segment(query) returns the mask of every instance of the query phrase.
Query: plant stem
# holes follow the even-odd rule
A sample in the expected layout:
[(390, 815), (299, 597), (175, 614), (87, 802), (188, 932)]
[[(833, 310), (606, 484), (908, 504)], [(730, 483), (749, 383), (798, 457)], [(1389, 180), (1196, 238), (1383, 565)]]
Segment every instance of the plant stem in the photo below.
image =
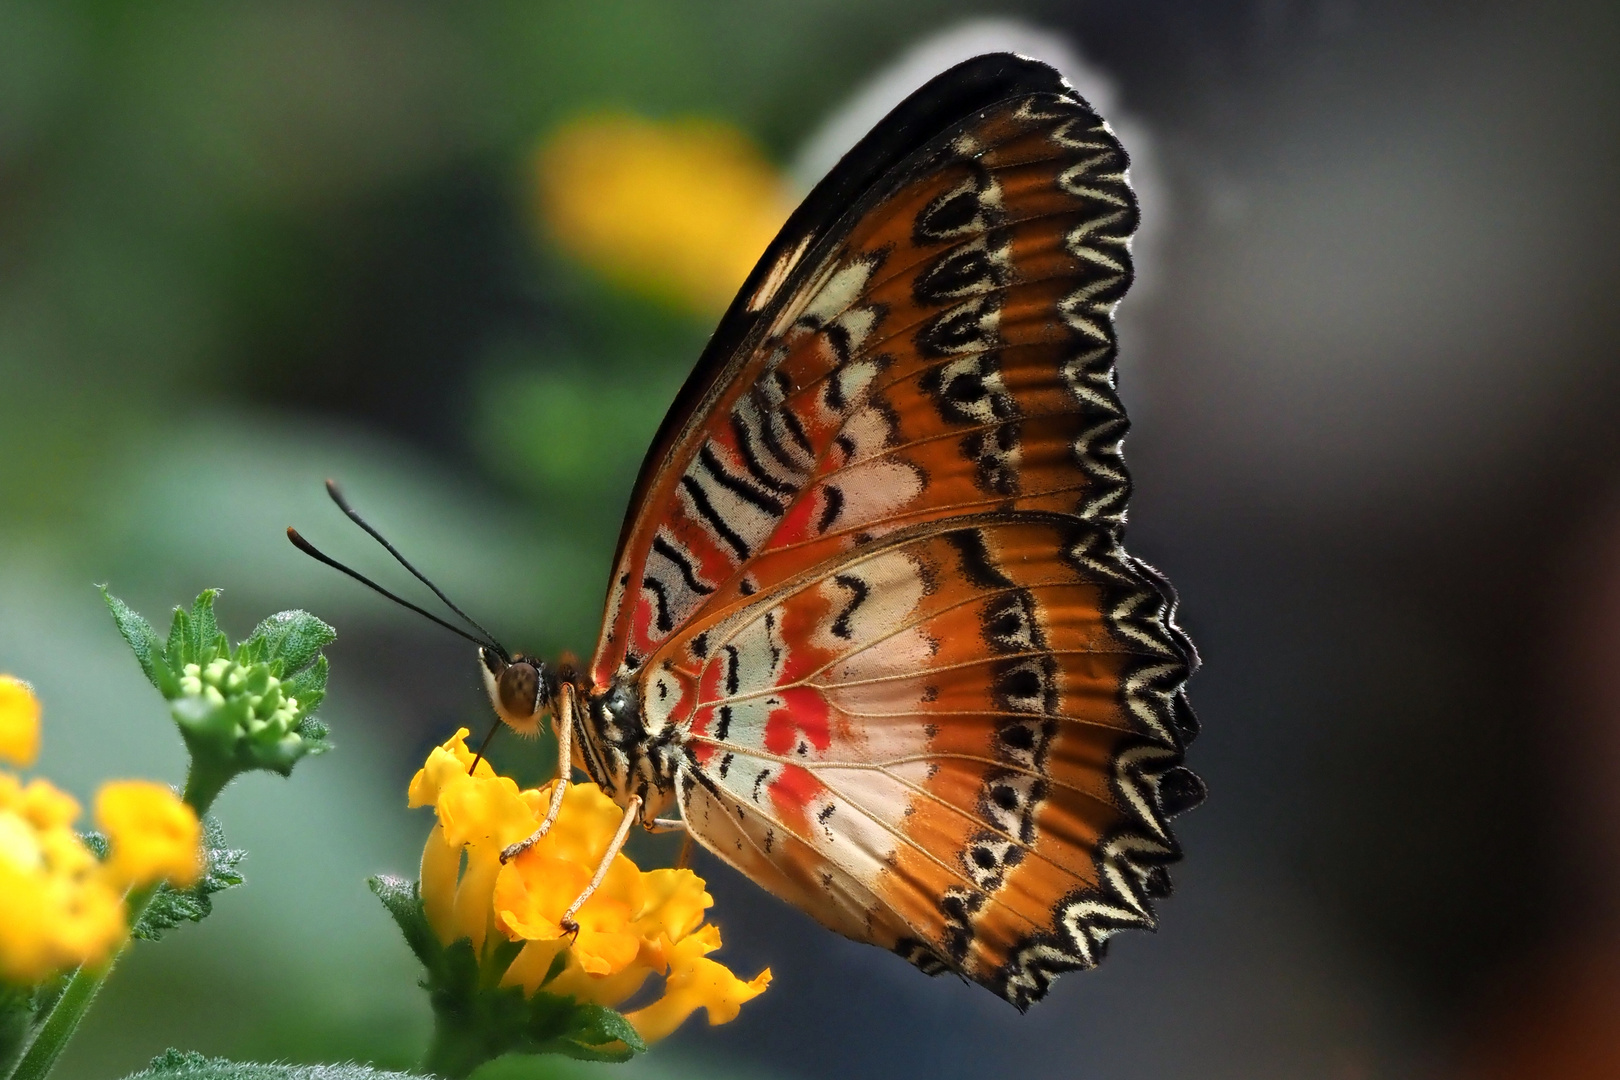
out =
[(194, 756), (188, 771), (182, 798), (200, 818), (207, 813), (213, 802), (237, 772), (233, 767), (199, 767), (202, 763)]
[(464, 1022), (466, 1017), (452, 1017), (448, 1023), (446, 1017), (440, 1015), (435, 1018), (433, 1038), (421, 1066), (422, 1072), (452, 1080), (462, 1080), (480, 1065), (500, 1054), (490, 1052), (475, 1025)]
[[(80, 967), (74, 974), (10, 1076), (7, 1080), (44, 1080), (62, 1053), (116, 963), (119, 954), (115, 954), (99, 967)], [(138, 921), (158, 889), (156, 883), (131, 892), (126, 899), (129, 923), (132, 927)]]

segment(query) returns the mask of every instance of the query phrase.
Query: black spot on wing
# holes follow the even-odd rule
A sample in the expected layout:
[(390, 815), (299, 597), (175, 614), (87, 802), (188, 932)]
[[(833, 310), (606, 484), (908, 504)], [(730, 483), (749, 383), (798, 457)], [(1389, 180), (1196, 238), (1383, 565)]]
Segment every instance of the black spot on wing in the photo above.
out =
[(945, 535), (946, 541), (958, 552), (960, 572), (974, 585), (983, 588), (1007, 588), (1014, 583), (994, 565), (978, 529), (962, 529)]
[(822, 492), (823, 504), (815, 527), (818, 533), (825, 534), (841, 512), (844, 504), (844, 498), (841, 489), (834, 485), (823, 485)]
[(847, 640), (852, 638), (854, 632), (849, 620), (868, 598), (870, 590), (866, 582), (857, 576), (846, 574), (833, 576), (834, 582), (849, 591), (851, 597), (835, 619), (830, 628), (831, 633), (835, 636)]
[(913, 296), (919, 306), (933, 306), (970, 293), (985, 292), (1008, 285), (1010, 278), (1005, 262), (997, 260), (994, 247), (986, 243), (975, 244), (951, 250), (941, 255), (918, 275), (913, 284)]
[(655, 603), (655, 623), (660, 632), (669, 633), (673, 628), (673, 623), (668, 606), (666, 591), (664, 583), (651, 575), (644, 577), (643, 586), (653, 595)]
[(996, 320), (1000, 310), (1001, 294), (987, 293), (967, 300), (925, 322), (916, 332), (913, 340), (921, 356), (934, 358), (992, 348), (1000, 342)]

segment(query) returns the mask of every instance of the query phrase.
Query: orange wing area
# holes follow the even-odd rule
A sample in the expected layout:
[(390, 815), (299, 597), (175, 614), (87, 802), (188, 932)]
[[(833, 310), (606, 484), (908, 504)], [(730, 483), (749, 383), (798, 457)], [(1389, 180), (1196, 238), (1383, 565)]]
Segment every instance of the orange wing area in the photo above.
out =
[(653, 445), (623, 534), (590, 676), (594, 692), (640, 712), (625, 730), (658, 744), (692, 835), (755, 881), (845, 935), (895, 950), (928, 972), (959, 971), (1023, 1009), (1043, 995), (1055, 973), (1094, 964), (1117, 929), (1154, 926), (1152, 899), (1169, 891), (1168, 865), (1180, 856), (1166, 820), (1202, 798), (1202, 783), (1180, 763), (1196, 728), (1183, 689), (1197, 656), (1177, 626), (1169, 585), (1120, 546), (1130, 482), (1119, 450), (1128, 422), (1115, 390), (1113, 309), (1130, 282), (1129, 239), (1137, 218), (1123, 151), (1105, 123), (1049, 68), (1006, 56), (979, 58), (935, 80), (884, 121), (806, 201), (745, 285)]
[(999, 507), (1117, 515), (1123, 506), (1124, 474), (1112, 458), (1125, 424), (1112, 393), (1112, 335), (1107, 315), (1129, 281), (1128, 240), (1136, 210), (1124, 177), (1125, 157), (1102, 121), (1076, 100), (1039, 95), (1000, 104), (934, 140), (892, 190), (880, 192), (837, 245), (805, 269), (761, 330), (762, 338), (680, 438), (649, 486), (621, 549), (592, 675), (598, 684), (638, 665), (680, 625), (709, 606), (724, 606), (875, 536), (917, 522)]
[(897, 534), (726, 613), (685, 628), (656, 658), (656, 671), (685, 717), (688, 758), (676, 780), (689, 829), (712, 851), (764, 886), (845, 935), (893, 949), (929, 970), (957, 970), (1023, 1007), (1039, 997), (1056, 971), (1094, 964), (1109, 932), (1154, 925), (1150, 900), (1169, 886), (1164, 866), (1179, 855), (1165, 821), (1200, 789), (1179, 762), (1187, 731), (1181, 689), (1189, 661), (1174, 632), (1172, 607), (1118, 548), (1094, 549), (1095, 531), (1064, 515), (1015, 513), (928, 524)]

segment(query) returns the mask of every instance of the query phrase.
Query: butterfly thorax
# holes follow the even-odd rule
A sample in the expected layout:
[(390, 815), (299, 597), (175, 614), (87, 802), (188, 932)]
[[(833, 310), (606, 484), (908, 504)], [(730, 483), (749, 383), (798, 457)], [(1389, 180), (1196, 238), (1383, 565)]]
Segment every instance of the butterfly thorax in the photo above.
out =
[(596, 784), (623, 806), (632, 794), (641, 797), (643, 821), (650, 822), (673, 804), (676, 796), (675, 775), (681, 752), (677, 729), (672, 725), (650, 725), (645, 714), (636, 678), (628, 673), (616, 677), (605, 687), (592, 689), (585, 694), (585, 707), (575, 719), (581, 766)]

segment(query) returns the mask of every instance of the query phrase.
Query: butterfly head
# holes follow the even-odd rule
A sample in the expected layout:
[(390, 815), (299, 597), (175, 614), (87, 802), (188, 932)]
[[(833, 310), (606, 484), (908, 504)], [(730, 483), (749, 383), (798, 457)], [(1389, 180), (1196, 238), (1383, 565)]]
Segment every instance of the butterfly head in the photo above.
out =
[(531, 737), (538, 734), (542, 720), (550, 708), (556, 692), (556, 677), (545, 662), (519, 654), (508, 659), (489, 647), (480, 647), (479, 654), (484, 681), (493, 706), (501, 720), (519, 734)]

